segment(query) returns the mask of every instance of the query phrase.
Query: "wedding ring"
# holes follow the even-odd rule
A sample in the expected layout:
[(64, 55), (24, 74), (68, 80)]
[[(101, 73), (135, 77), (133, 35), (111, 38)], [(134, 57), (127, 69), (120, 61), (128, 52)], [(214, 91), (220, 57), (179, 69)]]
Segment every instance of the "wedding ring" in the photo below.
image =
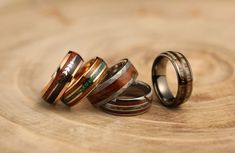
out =
[(128, 59), (123, 59), (118, 63), (113, 66), (108, 70), (107, 75), (105, 78), (91, 94), (87, 97), (90, 102), (95, 106), (100, 106), (114, 99), (124, 92), (136, 79), (138, 75), (138, 73), (134, 66), (132, 64)]
[[(193, 82), (192, 71), (189, 63), (185, 56), (179, 52), (167, 51), (168, 52), (161, 53), (155, 60), (152, 67), (152, 80), (154, 89), (159, 99), (162, 104), (168, 107), (174, 107), (186, 102), (191, 95), (193, 86)], [(168, 85), (166, 77), (166, 70), (167, 62), (170, 61), (174, 68), (176, 72), (178, 81), (178, 88), (177, 95), (174, 97)]]
[(152, 102), (152, 91), (150, 86), (146, 83), (140, 81), (136, 81), (120, 95), (116, 98), (109, 102), (101, 106), (100, 108), (104, 111), (111, 114), (121, 116), (130, 116), (139, 115), (144, 113), (149, 110), (150, 107)]
[(83, 60), (81, 56), (76, 53), (72, 51), (69, 51), (68, 53), (61, 63), (57, 70), (53, 75), (51, 80), (50, 81), (43, 90), (42, 93), (42, 98), (47, 102), (51, 104), (52, 104), (59, 100), (62, 95), (63, 95), (65, 91), (70, 85), (70, 84), (74, 78), (75, 75), (78, 70), (81, 66), (83, 62)]
[(66, 91), (62, 97), (61, 99), (64, 104), (68, 106), (72, 106), (76, 104), (80, 101), (96, 88), (99, 83), (103, 80), (107, 73), (108, 68), (107, 65), (101, 58), (97, 57), (96, 57), (85, 64), (79, 71), (76, 76), (75, 75), (76, 80)]

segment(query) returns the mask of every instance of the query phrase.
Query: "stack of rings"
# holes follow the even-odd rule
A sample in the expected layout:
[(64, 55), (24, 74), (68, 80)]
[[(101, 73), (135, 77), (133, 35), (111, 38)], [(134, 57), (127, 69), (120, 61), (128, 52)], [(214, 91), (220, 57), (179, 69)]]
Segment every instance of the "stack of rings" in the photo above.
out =
[(131, 62), (127, 59), (123, 59), (118, 63), (113, 66), (108, 70), (108, 74), (105, 78), (99, 85), (88, 97), (88, 99), (94, 106), (99, 107), (106, 112), (111, 114), (123, 116), (131, 116), (141, 114), (145, 112), (150, 108), (151, 104), (151, 87), (147, 84), (143, 82), (135, 82), (138, 75), (137, 71)]
[[(50, 81), (42, 91), (42, 98), (48, 103), (53, 104), (60, 100), (66, 105), (70, 107), (76, 104), (86, 97), (88, 98), (92, 105), (110, 114), (122, 116), (132, 116), (142, 114), (148, 111), (152, 103), (152, 92), (151, 88), (147, 83), (140, 81), (136, 81), (138, 73), (133, 64), (127, 59), (123, 59), (109, 69), (105, 61), (99, 57), (92, 59), (83, 65), (83, 60), (81, 56), (75, 52), (69, 51)], [(171, 107), (177, 106), (187, 101), (191, 95), (193, 83), (192, 72), (189, 62), (184, 55), (178, 52), (168, 51), (167, 52), (161, 53), (154, 61), (152, 68), (152, 81), (154, 90), (160, 101), (164, 106)], [(168, 85), (166, 77), (166, 69), (168, 61), (172, 63), (176, 71), (178, 82), (178, 91), (176, 96), (174, 97)]]

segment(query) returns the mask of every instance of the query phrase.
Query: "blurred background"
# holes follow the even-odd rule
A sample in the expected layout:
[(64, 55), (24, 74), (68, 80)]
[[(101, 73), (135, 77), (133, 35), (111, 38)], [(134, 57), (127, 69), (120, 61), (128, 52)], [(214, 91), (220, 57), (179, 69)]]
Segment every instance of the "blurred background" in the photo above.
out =
[[(180, 152), (214, 152), (235, 152), (235, 132), (235, 77), (234, 73), (235, 65), (235, 1), (229, 0), (93, 0), (0, 0), (0, 66), (1, 70), (0, 77), (0, 152), (21, 153), (58, 152), (56, 153), (71, 152), (133, 153)], [(134, 117), (118, 117), (107, 114), (93, 108), (86, 99), (77, 106), (69, 109), (61, 104), (52, 108), (40, 100), (40, 92), (63, 57), (70, 50), (77, 51), (86, 61), (96, 56), (100, 56), (111, 65), (123, 58), (129, 58), (139, 71), (139, 79), (151, 84), (151, 70), (152, 62), (159, 53), (168, 50), (179, 51), (183, 53), (191, 63), (194, 75), (194, 91), (190, 100), (180, 107), (174, 110), (168, 109), (160, 105), (155, 97), (152, 108), (148, 113)], [(168, 74), (170, 85), (175, 85), (175, 75), (173, 71)]]

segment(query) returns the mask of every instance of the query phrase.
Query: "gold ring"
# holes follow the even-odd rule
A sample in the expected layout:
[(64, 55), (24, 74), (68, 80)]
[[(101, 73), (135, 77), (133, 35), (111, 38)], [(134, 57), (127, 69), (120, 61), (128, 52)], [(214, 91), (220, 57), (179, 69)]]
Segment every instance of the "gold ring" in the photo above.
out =
[(104, 78), (106, 76), (108, 68), (106, 62), (105, 64), (104, 60), (98, 57), (95, 58), (87, 62), (79, 71), (76, 76), (75, 75), (76, 80), (65, 92), (61, 99), (64, 104), (68, 106), (73, 106), (83, 99), (85, 97), (91, 93)]

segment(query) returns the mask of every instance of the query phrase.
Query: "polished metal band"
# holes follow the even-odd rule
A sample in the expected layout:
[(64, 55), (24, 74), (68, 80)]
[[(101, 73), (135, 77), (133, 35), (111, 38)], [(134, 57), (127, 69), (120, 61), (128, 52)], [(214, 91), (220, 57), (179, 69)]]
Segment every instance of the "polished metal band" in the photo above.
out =
[[(152, 80), (154, 89), (159, 99), (162, 104), (168, 107), (174, 107), (186, 102), (191, 95), (193, 86), (193, 82), (192, 71), (189, 63), (185, 56), (179, 52), (167, 51), (168, 52), (161, 53), (155, 60), (152, 67)], [(178, 81), (178, 89), (176, 97), (174, 97), (168, 85), (166, 77), (166, 70), (167, 62), (170, 61), (174, 67), (175, 70), (177, 75)]]
[(66, 90), (65, 94), (61, 97), (62, 102), (68, 106), (72, 106), (76, 104), (80, 101), (96, 88), (99, 83), (104, 79), (107, 74), (108, 66), (107, 68), (107, 64), (100, 58), (99, 57), (95, 58), (86, 63), (79, 71), (75, 77), (77, 80)]
[(128, 59), (123, 59), (117, 64), (116, 64), (109, 69), (108, 72), (107, 76), (105, 78), (95, 90), (88, 96), (88, 100), (94, 105), (96, 106), (100, 106), (114, 99), (121, 94), (134, 82), (138, 75), (138, 72)]
[(152, 102), (152, 91), (150, 86), (146, 83), (140, 81), (136, 81), (120, 95), (115, 99), (101, 106), (100, 108), (106, 112), (114, 115), (123, 116), (132, 116), (142, 114), (149, 110), (150, 107)]
[(42, 98), (47, 102), (51, 104), (52, 104), (59, 100), (62, 95), (64, 94), (65, 90), (69, 87), (71, 82), (73, 81), (74, 77), (78, 70), (81, 66), (83, 62), (83, 61), (82, 57), (75, 52), (71, 51), (68, 52), (68, 53), (61, 63), (57, 70), (53, 75), (51, 80), (50, 81), (43, 90), (42, 93)]

